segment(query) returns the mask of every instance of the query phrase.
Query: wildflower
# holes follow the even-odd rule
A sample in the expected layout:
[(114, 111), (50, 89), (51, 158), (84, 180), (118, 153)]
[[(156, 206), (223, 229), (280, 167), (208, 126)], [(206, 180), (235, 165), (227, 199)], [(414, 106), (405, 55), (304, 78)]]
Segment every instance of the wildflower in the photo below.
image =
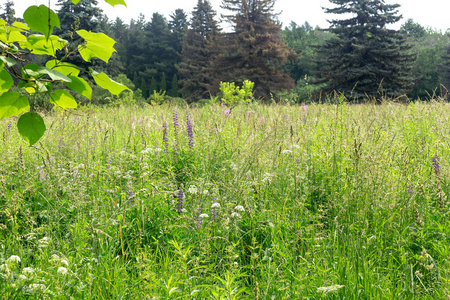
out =
[(287, 149), (283, 150), (280, 152), (283, 154), (287, 154), (292, 153), (292, 151)]
[(106, 168), (106, 169), (110, 169), (111, 167), (111, 159), (109, 156), (106, 161), (106, 166), (105, 164)]
[(159, 151), (161, 150), (158, 148), (159, 144), (157, 140), (156, 142), (155, 144), (155, 148), (154, 155), (157, 156)]
[(63, 267), (59, 267), (57, 270), (57, 273), (62, 275), (66, 275), (68, 271), (67, 272), (67, 268)]
[(189, 193), (193, 194), (197, 194), (198, 190), (198, 189), (195, 185), (191, 185), (188, 190)]
[(177, 151), (178, 139), (178, 127), (179, 127), (177, 111), (174, 111), (173, 113), (173, 117), (174, 135), (174, 149), (175, 153)]
[(8, 273), (9, 271), (8, 266), (6, 264), (2, 264), (1, 266), (0, 264), (0, 270), (1, 272), (5, 272)]
[(187, 128), (189, 144), (189, 150), (192, 151), (193, 151), (194, 146), (193, 133), (192, 123), (191, 119), (190, 112), (188, 109), (186, 113), (187, 123)]
[(435, 154), (432, 159), (432, 164), (434, 168), (436, 175), (439, 175), (440, 173), (440, 160), (438, 155), (436, 154)]
[(180, 188), (180, 189), (178, 192), (177, 207), (177, 211), (180, 215), (183, 211), (183, 200), (184, 194), (182, 188)]
[(320, 292), (325, 294), (331, 292), (337, 291), (339, 289), (344, 287), (344, 285), (331, 285), (333, 286), (320, 287), (317, 289), (317, 293), (319, 293)]
[(29, 288), (31, 292), (38, 291), (44, 292), (46, 288), (47, 287), (43, 284), (31, 284), (30, 283)]
[(164, 120), (163, 125), (163, 144), (164, 150), (166, 154), (167, 156), (168, 154), (168, 150), (169, 152), (168, 147), (169, 147), (168, 144), (167, 128), (167, 124)]
[(22, 272), (24, 274), (30, 274), (30, 275), (34, 273), (34, 269), (30, 268), (31, 267), (27, 267), (23, 269)]
[(21, 274), (21, 275), (18, 276), (18, 281), (24, 281), (28, 279), (26, 276)]
[(202, 213), (204, 214), (200, 214), (199, 217), (199, 218), (203, 218), (201, 219), (205, 218), (209, 218), (208, 214)]
[(18, 263), (22, 261), (21, 260), (19, 256), (15, 255), (11, 255), (6, 261), (6, 263), (10, 263), (14, 262)]
[[(213, 221), (214, 220), (215, 220), (217, 216), (218, 209), (220, 208), (220, 204), (218, 202), (212, 201), (211, 200), (211, 205), (210, 209)], [(217, 198), (212, 198), (213, 200), (217, 200)]]
[(238, 213), (236, 212), (232, 212), (234, 213), (231, 213), (231, 218), (240, 219), (241, 217), (242, 216)]
[(204, 195), (208, 195), (209, 193), (209, 191), (207, 190), (203, 190), (202, 194)]
[(410, 197), (412, 197), (412, 196), (414, 192), (414, 184), (411, 183), (411, 184), (407, 186), (408, 192)]
[(45, 171), (41, 165), (38, 169), (39, 169), (39, 174), (40, 180), (45, 181)]
[(195, 216), (194, 221), (195, 219), (195, 224), (197, 228), (201, 228), (202, 219), (201, 214), (202, 216), (201, 212), (201, 209), (199, 209), (196, 211), (197, 213)]
[(221, 203), (216, 202), (212, 202), (211, 209), (217, 209), (221, 207), (220, 204)]
[(244, 212), (245, 210), (243, 206), (239, 205), (237, 205), (234, 209), (237, 211)]
[(39, 247), (43, 248), (47, 247), (50, 242), (51, 242), (51, 238), (47, 237), (43, 237), (42, 239), (38, 240)]
[(57, 254), (53, 254), (51, 257), (51, 260), (59, 260), (60, 258)]
[(59, 143), (59, 151), (61, 151), (65, 149), (64, 137), (61, 137)]
[(63, 259), (62, 261), (61, 259), (61, 264), (67, 266), (69, 266), (69, 262), (65, 259)]
[(304, 105), (300, 107), (301, 111), (305, 113), (306, 114), (308, 110), (309, 106), (308, 105)]

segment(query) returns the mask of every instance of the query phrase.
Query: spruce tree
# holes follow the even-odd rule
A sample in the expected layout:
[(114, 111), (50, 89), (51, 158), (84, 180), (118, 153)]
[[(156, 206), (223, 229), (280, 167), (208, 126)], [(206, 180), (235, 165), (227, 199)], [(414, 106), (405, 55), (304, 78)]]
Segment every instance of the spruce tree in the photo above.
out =
[(161, 78), (160, 86), (160, 90), (161, 92), (165, 92), (167, 90), (166, 77), (165, 72), (163, 72)]
[(141, 78), (140, 88), (142, 93), (143, 98), (147, 98), (149, 95), (149, 90), (147, 86), (147, 84), (144, 78)]
[(211, 66), (211, 60), (213, 55), (214, 49), (212, 45), (220, 30), (215, 19), (216, 14), (208, 0), (198, 0), (197, 5), (192, 13), (192, 18), (191, 23), (186, 33), (181, 54), (182, 60), (177, 66), (180, 77), (181, 92), (184, 94), (185, 98), (189, 103), (209, 96), (208, 89), (212, 84), (212, 80), (214, 71)]
[(152, 95), (153, 95), (154, 91), (158, 92), (158, 87), (157, 82), (154, 76), (153, 78), (152, 76), (151, 81), (151, 82), (149, 90), (149, 94)]
[(179, 91), (177, 75), (175, 73), (172, 79), (171, 86), (171, 87), (170, 95), (173, 97), (178, 97), (179, 95)]
[(444, 54), (442, 58), (442, 62), (440, 74), (440, 78), (442, 90), (442, 94), (446, 99), (450, 93), (450, 44), (449, 44), (446, 49), (446, 53)]
[(234, 26), (234, 32), (224, 36), (218, 48), (223, 50), (215, 59), (217, 72), (216, 81), (232, 81), (240, 83), (247, 79), (255, 82), (254, 93), (255, 97), (270, 99), (276, 91), (293, 88), (294, 80), (281, 69), (288, 60), (293, 60), (297, 58), (296, 53), (288, 48), (281, 38), (281, 26), (277, 20), (277, 15), (274, 11), (275, 0), (222, 0), (222, 8), (231, 12), (224, 17)]
[(321, 92), (334, 92), (343, 93), (350, 101), (360, 101), (366, 98), (375, 98), (379, 99), (383, 97), (395, 98), (406, 94), (412, 89), (414, 80), (411, 71), (416, 55), (410, 52), (412, 46), (406, 42), (406, 36), (398, 31), (386, 28), (387, 25), (395, 23), (402, 17), (397, 15), (398, 4), (387, 5), (384, 0), (329, 0), (337, 7), (324, 9), (326, 13), (348, 16), (351, 18), (331, 20), (329, 31), (335, 35), (324, 44), (318, 47), (319, 58), (318, 63), (323, 67), (318, 75), (323, 78), (315, 83), (326, 84)]

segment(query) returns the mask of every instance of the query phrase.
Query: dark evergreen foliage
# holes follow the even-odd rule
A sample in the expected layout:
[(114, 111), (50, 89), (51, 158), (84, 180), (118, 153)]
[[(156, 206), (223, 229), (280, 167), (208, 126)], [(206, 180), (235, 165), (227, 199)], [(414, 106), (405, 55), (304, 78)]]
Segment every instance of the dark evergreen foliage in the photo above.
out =
[[(442, 91), (442, 94), (447, 98), (450, 93), (450, 44), (449, 44), (446, 49), (446, 53), (444, 54), (442, 58), (442, 62), (440, 74), (440, 78)], [(450, 34), (449, 37), (450, 39)]]
[(378, 98), (384, 97), (395, 98), (406, 94), (412, 89), (414, 80), (411, 71), (416, 55), (410, 51), (412, 46), (407, 43), (405, 35), (395, 30), (387, 29), (386, 25), (399, 21), (401, 17), (397, 15), (398, 4), (389, 5), (383, 0), (329, 0), (337, 7), (324, 9), (326, 13), (344, 15), (351, 18), (331, 20), (329, 31), (336, 35), (318, 48), (319, 63), (322, 67), (319, 76), (323, 79), (316, 83), (327, 83), (326, 87), (321, 91), (328, 92), (336, 91), (343, 94), (350, 100), (360, 101), (365, 98)]
[(255, 97), (267, 100), (271, 98), (276, 91), (294, 88), (294, 80), (281, 69), (289, 59), (293, 60), (297, 58), (295, 52), (289, 49), (281, 38), (281, 26), (277, 21), (277, 15), (274, 11), (275, 0), (222, 0), (222, 7), (230, 13), (224, 16), (234, 27), (234, 33), (222, 36), (217, 48), (222, 50), (214, 60), (215, 67), (218, 71), (214, 85), (218, 86), (219, 81), (232, 81), (240, 83), (247, 79), (255, 82), (254, 93)]
[(181, 54), (182, 60), (177, 66), (180, 77), (180, 83), (182, 87), (181, 91), (189, 103), (209, 96), (208, 89), (212, 84), (213, 75), (214, 71), (211, 65), (213, 54), (216, 50), (214, 43), (220, 30), (215, 19), (216, 14), (208, 0), (199, 0), (192, 14), (192, 18), (191, 23), (187, 31)]

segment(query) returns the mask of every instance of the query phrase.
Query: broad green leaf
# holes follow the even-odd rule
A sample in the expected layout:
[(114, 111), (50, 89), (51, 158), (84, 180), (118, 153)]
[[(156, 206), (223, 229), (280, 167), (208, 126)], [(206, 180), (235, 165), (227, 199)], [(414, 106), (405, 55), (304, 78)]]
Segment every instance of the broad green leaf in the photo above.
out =
[(19, 28), (23, 30), (26, 30), (27, 31), (31, 29), (25, 24), (20, 22), (15, 22), (11, 25), (14, 27)]
[(92, 89), (89, 85), (84, 79), (77, 77), (73, 76), (69, 76), (69, 77), (72, 81), (71, 82), (67, 82), (67, 87), (91, 100), (92, 96)]
[(6, 42), (9, 43), (18, 42), (22, 42), (27, 41), (26, 35), (25, 37), (20, 31), (9, 31), (6, 35), (7, 38)]
[(119, 95), (122, 91), (126, 90), (130, 90), (130, 89), (123, 85), (112, 80), (104, 73), (103, 72), (99, 73), (91, 69), (91, 74), (93, 77), (97, 85), (109, 91), (114, 95)]
[(28, 112), (20, 117), (18, 121), (17, 125), (19, 132), (26, 141), (32, 146), (42, 137), (46, 130), (46, 127), (44, 121), (40, 115), (36, 113)]
[(0, 19), (0, 26), (5, 26), (6, 25), (6, 21), (2, 19)]
[(46, 93), (50, 91), (51, 90), (52, 86), (50, 83), (45, 83), (38, 81), (28, 81), (30, 82), (24, 81), (23, 80), (19, 82), (18, 87), (21, 88), (25, 89), (29, 94), (34, 94), (37, 92), (42, 93)]
[(58, 90), (51, 94), (50, 97), (50, 102), (65, 109), (73, 108), (77, 108), (77, 104), (75, 100), (71, 94), (67, 91), (63, 90)]
[[(127, 6), (124, 0), (105, 0), (105, 2), (106, 2), (114, 7), (116, 5), (122, 5)], [(75, 0), (71, 0), (73, 1)]]
[(67, 76), (71, 75), (75, 76), (79, 76), (80, 71), (77, 66), (74, 65), (66, 62), (61, 62), (58, 60), (51, 60), (46, 63), (46, 67), (57, 71)]
[(0, 72), (0, 94), (6, 92), (11, 88), (14, 83), (12, 76), (10, 75), (6, 69), (2, 68)]
[(2, 119), (10, 117), (19, 115), (21, 112), (29, 110), (29, 102), (27, 98), (16, 92), (4, 92), (0, 97), (0, 119)]
[(80, 1), (81, 0), (71, 0), (74, 4), (78, 4)]
[(56, 56), (56, 50), (60, 50), (67, 45), (67, 40), (62, 39), (58, 36), (53, 35), (49, 37), (49, 39), (42, 35), (35, 34), (29, 36), (27, 42), (19, 43), (22, 48), (26, 48), (30, 50), (33, 54), (42, 55), (47, 55)]
[(115, 43), (113, 39), (102, 33), (93, 33), (89, 31), (83, 30), (78, 30), (77, 33), (85, 40), (84, 44), (79, 46), (79, 51), (82, 57), (85, 61), (90, 62), (93, 57), (96, 57), (106, 62), (107, 63), (112, 54), (115, 50), (113, 47)]
[(11, 67), (15, 65), (16, 63), (16, 61), (8, 57), (7, 57), (0, 55), (0, 60), (4, 63), (6, 63), (8, 67)]
[(52, 10), (44, 5), (38, 6), (31, 6), (24, 12), (23, 17), (25, 21), (28, 25), (31, 30), (36, 31), (41, 33), (48, 39), (52, 33), (54, 27), (60, 28), (60, 23), (57, 14)]
[(71, 79), (62, 73), (58, 71), (45, 67), (41, 67), (35, 64), (26, 64), (22, 69), (22, 76), (26, 79), (32, 78), (37, 79), (38, 79), (44, 76), (44, 75), (48, 75), (52, 80), (69, 82), (72, 80)]

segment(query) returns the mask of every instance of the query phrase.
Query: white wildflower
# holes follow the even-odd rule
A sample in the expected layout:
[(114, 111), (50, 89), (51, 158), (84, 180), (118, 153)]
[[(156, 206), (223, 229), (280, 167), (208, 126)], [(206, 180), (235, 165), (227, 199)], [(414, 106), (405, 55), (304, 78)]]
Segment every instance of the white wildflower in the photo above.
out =
[(20, 257), (16, 255), (13, 255), (9, 257), (6, 261), (8, 263), (15, 262), (19, 263), (21, 261)]
[(239, 170), (238, 166), (236, 164), (232, 163), (230, 166), (231, 169), (236, 172), (237, 171)]
[(143, 150), (142, 149), (141, 154), (147, 154), (151, 152), (153, 150), (151, 148), (147, 148)]
[(67, 274), (67, 268), (63, 267), (59, 267), (57, 271), (58, 274), (65, 275)]
[(200, 214), (199, 217), (200, 218), (209, 218), (208, 214), (202, 213), (204, 214)]
[(53, 254), (51, 257), (51, 260), (59, 260), (60, 258), (57, 254)]
[(269, 173), (265, 173), (263, 176), (263, 177), (262, 181), (266, 183), (270, 183), (272, 180), (273, 175)]
[(24, 274), (30, 274), (30, 275), (34, 273), (34, 269), (30, 268), (31, 267), (27, 267), (23, 269), (22, 272)]
[(320, 287), (317, 289), (317, 293), (319, 293), (320, 292), (325, 294), (331, 292), (337, 291), (339, 289), (344, 287), (344, 285), (331, 285), (333, 286)]
[(189, 193), (193, 194), (197, 194), (198, 190), (198, 189), (195, 185), (191, 185), (188, 190)]
[(65, 259), (63, 259), (62, 261), (61, 259), (61, 264), (67, 266), (69, 266), (69, 262)]
[(211, 205), (211, 209), (217, 209), (221, 207), (220, 203), (216, 202), (215, 202)]
[(24, 281), (28, 279), (26, 276), (21, 274), (21, 275), (18, 276), (18, 281)]
[(238, 213), (236, 212), (232, 212), (234, 213), (231, 213), (231, 217), (233, 218), (240, 219), (241, 217), (242, 216)]
[(207, 195), (209, 194), (209, 191), (208, 190), (204, 190), (202, 193), (202, 194)]
[(180, 211), (183, 213), (187, 213), (187, 209), (185, 208), (184, 208)]
[(242, 205), (238, 205), (234, 208), (236, 211), (245, 212), (245, 210), (243, 206)]
[(45, 291), (46, 287), (44, 284), (30, 284), (29, 287), (31, 291), (41, 291), (41, 292)]
[(38, 246), (43, 248), (47, 247), (50, 242), (51, 242), (51, 238), (47, 237), (43, 237), (42, 239), (38, 240), (38, 244), (39, 244)]
[(282, 150), (281, 153), (284, 154), (288, 154), (292, 153), (292, 151), (287, 149), (286, 150)]
[(6, 264), (2, 264), (1, 266), (0, 264), (0, 272), (4, 272), (8, 273), (8, 271), (9, 273), (8, 268)]

